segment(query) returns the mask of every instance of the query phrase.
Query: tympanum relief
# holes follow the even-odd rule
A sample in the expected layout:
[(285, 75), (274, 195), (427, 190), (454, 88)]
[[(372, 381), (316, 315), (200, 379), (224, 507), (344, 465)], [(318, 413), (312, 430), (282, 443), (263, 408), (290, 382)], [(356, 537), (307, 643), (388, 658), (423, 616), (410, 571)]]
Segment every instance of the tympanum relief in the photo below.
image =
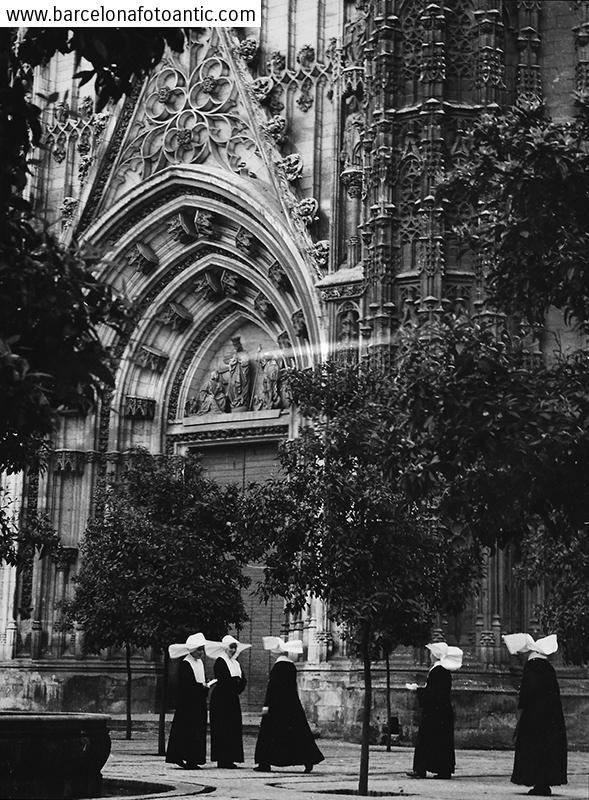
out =
[(243, 333), (232, 336), (213, 357), (206, 368), (197, 370), (191, 384), (184, 408), (184, 417), (202, 417), (213, 414), (228, 414), (289, 408), (288, 377), (295, 364), (289, 339), (283, 333), (275, 343), (259, 329), (249, 328)]

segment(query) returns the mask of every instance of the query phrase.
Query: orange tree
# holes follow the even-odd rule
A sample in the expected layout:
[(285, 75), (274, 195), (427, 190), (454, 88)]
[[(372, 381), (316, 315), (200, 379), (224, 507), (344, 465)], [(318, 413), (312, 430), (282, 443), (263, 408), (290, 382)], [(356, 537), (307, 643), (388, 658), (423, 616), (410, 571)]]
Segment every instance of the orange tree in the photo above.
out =
[[(456, 229), (485, 274), (486, 313), (470, 321), (448, 318), (401, 333), (399, 340), (403, 401), (399, 406), (407, 432), (402, 482), (412, 499), (439, 498), (439, 510), (458, 527), (492, 547), (511, 542), (522, 548), (525, 560), (520, 575), (531, 583), (545, 583), (548, 592), (544, 613), (545, 624), (556, 628), (563, 642), (566, 657), (578, 664), (589, 659), (589, 601), (585, 588), (589, 575), (587, 552), (589, 509), (589, 357), (586, 349), (568, 353), (560, 348), (559, 337), (541, 333), (548, 313), (557, 308), (581, 336), (589, 330), (589, 273), (585, 267), (589, 253), (589, 107), (587, 95), (578, 95), (573, 117), (554, 121), (542, 104), (486, 113), (473, 125), (469, 158), (450, 171), (438, 190), (440, 199), (453, 206), (475, 210)], [(533, 333), (540, 337), (544, 358), (533, 359), (526, 351)], [(383, 432), (393, 449), (398, 440), (393, 426)]]
[[(236, 491), (235, 487), (223, 487), (204, 478), (198, 459), (154, 456), (142, 450), (132, 452), (128, 467), (121, 480), (111, 486), (98, 506), (99, 510), (88, 526), (81, 548), (81, 567), (76, 579), (75, 598), (66, 607), (66, 623), (76, 621), (84, 629), (85, 648), (91, 653), (107, 647), (124, 647), (127, 667), (127, 738), (131, 737), (131, 652), (133, 648), (151, 648), (165, 657), (161, 707), (165, 708), (165, 687), (167, 679), (167, 644), (185, 640), (190, 633), (201, 630), (210, 638), (221, 637), (230, 625), (238, 625), (246, 618), (240, 591), (248, 583), (241, 572), (249, 552), (245, 540), (236, 540), (232, 524), (235, 511)], [(163, 750), (163, 724), (160, 730), (160, 754)]]
[(351, 366), (328, 362), (310, 370), (292, 374), (291, 383), (293, 397), (308, 424), (297, 437), (281, 448), (281, 474), (265, 483), (250, 487), (243, 496), (236, 524), (238, 531), (248, 539), (255, 535), (266, 550), (264, 580), (259, 590), (264, 598), (276, 595), (284, 598), (288, 612), (298, 612), (304, 607), (310, 594), (325, 600), (328, 617), (343, 625), (362, 659), (364, 675), (364, 696), (359, 794), (368, 794), (369, 730), (372, 697), (371, 656), (375, 645), (385, 633), (388, 641), (395, 644), (425, 644), (436, 613), (452, 604), (455, 611), (463, 605), (479, 574), (478, 549), (436, 522), (431, 509), (411, 501), (398, 484), (380, 430), (396, 389), (387, 372), (371, 366)]

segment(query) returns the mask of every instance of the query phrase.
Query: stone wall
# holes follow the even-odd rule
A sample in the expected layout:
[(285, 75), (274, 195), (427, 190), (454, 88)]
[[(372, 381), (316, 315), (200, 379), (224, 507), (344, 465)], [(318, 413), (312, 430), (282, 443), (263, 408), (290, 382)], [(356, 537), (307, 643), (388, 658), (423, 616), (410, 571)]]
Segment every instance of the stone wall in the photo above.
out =
[[(517, 716), (517, 676), (507, 670), (494, 672), (461, 670), (454, 678), (453, 695), (456, 722), (455, 739), (457, 748), (508, 749), (512, 748)], [(332, 661), (319, 667), (301, 666), (299, 673), (299, 690), (311, 723), (320, 730), (321, 736), (360, 741), (363, 694), (362, 689), (362, 673), (348, 661)], [(589, 679), (580, 677), (579, 670), (563, 670), (559, 678), (570, 749), (581, 750), (589, 749), (589, 733), (586, 722), (589, 711)], [(425, 683), (427, 669), (411, 669), (403, 670), (393, 669), (391, 675), (391, 715), (398, 718), (401, 731), (400, 744), (413, 744), (419, 720), (419, 713), (416, 696), (404, 688), (406, 682)], [(383, 665), (377, 665), (373, 670), (373, 699), (371, 739), (373, 743), (382, 743), (386, 730), (386, 680)]]

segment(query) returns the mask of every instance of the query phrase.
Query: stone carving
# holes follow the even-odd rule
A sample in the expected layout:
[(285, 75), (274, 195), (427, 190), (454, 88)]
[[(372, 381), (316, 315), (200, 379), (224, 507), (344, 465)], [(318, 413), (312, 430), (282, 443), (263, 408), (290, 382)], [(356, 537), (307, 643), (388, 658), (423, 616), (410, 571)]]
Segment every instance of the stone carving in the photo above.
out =
[(239, 293), (238, 275), (228, 270), (223, 270), (220, 279), (221, 293), (226, 296), (231, 297), (236, 297)]
[(275, 316), (275, 310), (265, 295), (260, 291), (255, 297), (253, 303), (254, 308), (260, 317), (266, 319)]
[(79, 105), (78, 111), (80, 116), (83, 120), (87, 121), (91, 119), (94, 113), (94, 100), (89, 96), (85, 96), (82, 100)]
[(310, 69), (312, 65), (315, 60), (315, 49), (310, 45), (308, 44), (303, 46), (300, 50), (297, 55), (297, 61), (303, 69)]
[(286, 68), (286, 58), (284, 54), (277, 50), (271, 51), (271, 53), (269, 58), (267, 62), (267, 67), (270, 74), (279, 76)]
[(293, 326), (295, 331), (295, 335), (300, 339), (308, 339), (308, 333), (303, 311), (300, 309), (293, 313), (291, 318)]
[(359, 312), (356, 306), (350, 303), (346, 303), (342, 307), (336, 319), (336, 340), (337, 344), (336, 349), (340, 359), (348, 361), (357, 358), (359, 329)]
[(54, 118), (57, 123), (64, 125), (68, 121), (70, 113), (70, 108), (68, 102), (64, 99), (56, 103), (54, 107)]
[(260, 344), (256, 359), (257, 368), (256, 383), (253, 398), (253, 410), (275, 409), (282, 407), (282, 401), (279, 390), (279, 386), (281, 367), (277, 356), (273, 353), (264, 353)]
[(301, 155), (297, 153), (288, 155), (280, 161), (279, 164), (282, 169), (287, 180), (291, 182), (297, 179), (302, 175), (303, 169), (303, 160)]
[(80, 159), (78, 166), (78, 179), (81, 186), (85, 183), (87, 177), (94, 160), (92, 156), (84, 155)]
[(59, 450), (54, 452), (53, 459), (53, 466), (54, 472), (70, 472), (83, 475), (85, 462), (85, 452), (74, 450)]
[(274, 261), (268, 271), (268, 276), (273, 285), (280, 290), (288, 291), (290, 288), (290, 283), (286, 274), (282, 266), (278, 261)]
[(155, 269), (159, 262), (158, 256), (148, 243), (138, 241), (135, 243), (135, 247), (128, 260), (128, 265), (133, 269), (141, 271), (143, 274), (148, 275)]
[(194, 216), (194, 220), (193, 220), (195, 235), (197, 239), (204, 238), (215, 239), (215, 232), (213, 224), (213, 214), (210, 212), (197, 210)]
[(135, 355), (134, 360), (137, 365), (143, 368), (154, 372), (160, 375), (164, 370), (169, 358), (167, 354), (157, 348), (146, 345), (140, 345)]
[(314, 86), (312, 79), (310, 77), (306, 77), (301, 83), (300, 94), (296, 102), (297, 106), (304, 112), (308, 112), (313, 105), (314, 101), (314, 98), (312, 94)]
[(363, 281), (359, 281), (343, 284), (339, 284), (332, 286), (326, 287), (321, 290), (321, 294), (322, 300), (327, 301), (341, 300), (341, 299), (360, 296), (364, 291), (365, 287)]
[[(43, 142), (48, 151), (52, 154), (57, 163), (61, 163), (69, 156), (75, 169), (77, 164), (78, 176), (82, 183), (85, 179), (92, 159), (101, 134), (105, 127), (109, 117), (107, 113), (95, 114), (93, 102), (90, 97), (85, 97), (78, 106), (78, 114), (71, 114), (67, 101), (61, 101), (54, 107), (52, 118), (47, 127)], [(85, 158), (85, 165), (81, 164)]]
[(246, 63), (249, 64), (254, 61), (258, 51), (258, 42), (254, 36), (248, 36), (242, 40), (236, 48), (236, 53), (243, 58)]
[(318, 201), (314, 198), (304, 198), (298, 202), (293, 209), (294, 214), (302, 221), (309, 226), (318, 219), (318, 212), (319, 206)]
[(231, 412), (248, 410), (251, 391), (251, 372), (249, 354), (244, 350), (240, 336), (232, 337), (233, 353), (228, 361), (228, 365), (227, 398)]
[(258, 345), (255, 362), (251, 361), (248, 353), (243, 347), (240, 336), (236, 336), (231, 339), (233, 353), (223, 359), (224, 365), (212, 369), (198, 392), (187, 399), (184, 408), (184, 416), (204, 416), (209, 414), (230, 413), (276, 409), (288, 407), (290, 399), (287, 383), (289, 374), (295, 364), (294, 357), (288, 336), (284, 332), (279, 339), (280, 352), (274, 350), (266, 351), (262, 345)]
[(185, 331), (193, 322), (193, 316), (190, 311), (180, 304), (172, 301), (163, 306), (160, 310), (157, 317), (162, 323), (171, 327), (174, 331), (181, 332)]
[(274, 81), (269, 77), (258, 77), (250, 85), (250, 91), (255, 99), (262, 103), (267, 99), (274, 86)]
[(359, 313), (357, 307), (348, 303), (343, 306), (338, 315), (336, 329), (337, 341), (345, 345), (357, 340), (359, 318)]
[(238, 276), (230, 270), (222, 270), (221, 273), (211, 271), (207, 271), (201, 278), (196, 281), (193, 289), (195, 293), (204, 295), (208, 300), (217, 300), (222, 297), (235, 297), (240, 293)]
[(329, 260), (329, 244), (328, 240), (321, 240), (316, 242), (311, 249), (311, 253), (318, 267), (323, 271), (328, 268)]
[(341, 180), (346, 189), (348, 197), (353, 198), (358, 198), (362, 197), (363, 185), (363, 170), (356, 166), (350, 165), (343, 170), (340, 175)]
[(279, 115), (284, 110), (285, 106), (284, 102), (282, 100), (284, 93), (284, 86), (277, 84), (275, 84), (265, 100), (265, 105), (271, 115)]
[(261, 126), (264, 133), (271, 139), (278, 144), (280, 144), (284, 141), (286, 133), (286, 119), (278, 115), (274, 115)]
[(202, 430), (187, 432), (185, 431), (179, 434), (171, 434), (166, 437), (166, 453), (172, 455), (174, 452), (174, 448), (177, 443), (196, 443), (205, 441), (211, 442), (240, 439), (244, 441), (261, 436), (274, 437), (276, 440), (282, 438), (288, 434), (288, 426), (281, 424), (271, 424), (263, 426), (259, 426), (251, 428), (241, 427), (237, 429), (230, 427), (222, 429)]
[(61, 207), (61, 224), (62, 230), (66, 230), (70, 226), (78, 205), (78, 199), (71, 197), (65, 197)]
[(168, 231), (174, 240), (181, 242), (182, 244), (186, 244), (193, 240), (197, 239), (194, 216), (190, 214), (187, 210), (181, 210), (178, 214), (173, 217), (168, 226)]
[(235, 244), (238, 249), (248, 255), (252, 255), (256, 249), (256, 237), (248, 229), (243, 226), (240, 226), (235, 237)]
[(188, 401), (185, 408), (185, 415), (187, 416), (195, 414), (204, 415), (211, 413), (225, 413), (228, 409), (228, 400), (222, 378), (218, 370), (212, 370), (209, 377), (202, 387), (199, 392), (198, 398), (195, 397)]
[(235, 73), (222, 53), (217, 32), (200, 28), (192, 33), (196, 37), (191, 51), (196, 54), (196, 64), (188, 68), (168, 56), (146, 85), (142, 97), (143, 118), (133, 123), (130, 139), (120, 156), (117, 168), (118, 178), (124, 183), (128, 172), (133, 171), (144, 179), (172, 164), (203, 163), (210, 158), (217, 164), (239, 174), (252, 175), (264, 170), (263, 162), (253, 133), (241, 108)]
[(124, 410), (124, 416), (128, 418), (142, 420), (154, 420), (155, 412), (156, 403), (155, 399), (144, 397), (126, 395), (125, 399)]

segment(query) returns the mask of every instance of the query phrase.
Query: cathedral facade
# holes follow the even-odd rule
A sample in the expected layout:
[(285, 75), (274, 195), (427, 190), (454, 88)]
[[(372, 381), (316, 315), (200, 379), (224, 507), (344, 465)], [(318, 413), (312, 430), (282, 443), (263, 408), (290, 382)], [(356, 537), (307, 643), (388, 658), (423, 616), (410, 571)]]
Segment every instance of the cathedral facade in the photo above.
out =
[[(45, 147), (30, 189), (40, 212), (67, 241), (90, 245), (100, 256), (101, 272), (133, 305), (133, 326), (126, 337), (103, 332), (119, 362), (115, 386), (94, 415), (63, 414), (48, 471), (11, 480), (9, 487), (27, 507), (49, 512), (65, 548), (59, 559), (32, 560), (20, 573), (2, 566), (0, 589), (0, 664), (3, 708), (122, 711), (125, 666), (116, 652), (85, 656), (82, 629), (60, 630), (59, 602), (72, 594), (80, 545), (97, 486), (118, 470), (130, 448), (141, 445), (156, 453), (200, 452), (209, 477), (242, 485), (273, 474), (278, 442), (296, 434), (297, 424), (284, 379), (291, 367), (303, 368), (329, 356), (355, 358), (381, 346), (402, 323), (449, 306), (474, 314), (486, 308), (482, 267), (461, 251), (451, 226), (471, 209), (442, 209), (435, 200), (434, 185), (447, 166), (468, 159), (468, 127), (483, 110), (544, 99), (555, 117), (571, 114), (574, 89), (589, 89), (589, 3), (552, 0), (292, 0), (263, 0), (261, 29), (193, 29), (183, 54), (167, 53), (159, 66), (120, 103), (97, 114), (88, 85), (79, 89), (72, 57), (60, 56), (36, 74), (34, 92), (59, 92), (61, 98), (45, 115)], [(501, 633), (538, 630), (537, 594), (513, 588), (511, 553), (490, 556), (480, 593), (459, 619), (439, 619), (434, 635), (465, 649), (465, 666), (456, 681), (457, 742), (474, 746), (510, 746), (515, 708), (514, 668), (501, 642)], [(265, 607), (248, 595), (249, 621), (239, 635), (255, 645), (243, 666), (250, 680), (245, 709), (260, 709), (269, 665), (259, 646), (262, 634), (291, 632), (305, 641), (305, 657), (300, 666), (301, 691), (312, 720), (323, 732), (355, 737), (359, 730), (361, 671), (321, 604), (313, 599), (300, 619), (286, 620), (279, 601)], [(414, 728), (413, 697), (400, 687), (426, 670), (424, 654), (407, 649), (393, 655), (393, 711), (407, 737)], [(561, 682), (572, 744), (589, 745), (581, 717), (589, 708), (589, 682), (585, 671), (562, 668)], [(143, 652), (134, 656), (136, 710), (155, 710), (158, 663)], [(386, 727), (383, 664), (376, 664), (375, 736)], [(261, 565), (250, 565), (254, 580)]]

